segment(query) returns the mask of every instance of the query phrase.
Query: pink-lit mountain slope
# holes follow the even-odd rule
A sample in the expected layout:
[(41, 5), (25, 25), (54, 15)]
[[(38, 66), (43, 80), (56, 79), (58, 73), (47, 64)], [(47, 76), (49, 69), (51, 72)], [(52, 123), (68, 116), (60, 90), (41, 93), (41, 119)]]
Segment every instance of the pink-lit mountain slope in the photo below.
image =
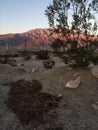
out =
[(38, 46), (48, 46), (50, 43), (51, 45), (51, 43), (54, 38), (55, 37), (51, 36), (51, 33), (49, 29), (43, 29), (39, 28), (41, 29), (37, 29), (31, 30), (29, 31), (24, 33), (10, 34), (0, 35), (0, 46), (4, 46), (3, 47), (8, 45), (11, 46), (15, 46), (20, 47), (18, 46), (22, 47), (26, 44), (28, 47), (32, 47), (37, 45)]
[[(50, 29), (46, 29), (40, 28), (38, 29), (31, 30), (29, 31), (24, 33), (10, 34), (0, 35), (0, 46), (3, 47), (9, 46), (9, 48), (12, 47), (25, 47), (25, 46), (29, 48), (38, 46), (39, 47), (46, 47), (50, 45), (55, 38), (60, 37), (62, 39), (60, 36), (59, 34), (59, 36), (56, 34), (51, 35), (51, 33)], [(77, 33), (73, 36), (72, 32), (71, 34), (70, 32), (70, 39), (78, 38), (77, 37), (78, 34)], [(97, 39), (98, 41), (98, 37), (94, 36), (89, 36), (89, 39), (94, 40), (92, 39)], [(81, 39), (81, 38), (85, 40), (85, 36), (84, 34), (80, 34), (80, 39)], [(80, 40), (79, 43), (80, 45), (81, 43), (80, 44), (81, 40)], [(66, 38), (64, 38), (65, 40), (66, 42)]]

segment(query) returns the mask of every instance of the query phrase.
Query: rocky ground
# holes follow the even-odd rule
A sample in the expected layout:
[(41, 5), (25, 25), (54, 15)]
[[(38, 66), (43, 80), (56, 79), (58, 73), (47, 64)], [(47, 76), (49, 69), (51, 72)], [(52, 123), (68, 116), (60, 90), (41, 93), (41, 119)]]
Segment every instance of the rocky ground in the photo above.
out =
[[(16, 66), (12, 66), (8, 64), (0, 64), (0, 130), (98, 130), (98, 78), (92, 75), (91, 70), (91, 68), (81, 68), (73, 69), (63, 63), (58, 57), (54, 57), (55, 62), (55, 66), (51, 69), (47, 69), (43, 68), (43, 66), (42, 61), (38, 60), (37, 60), (34, 55), (29, 61), (25, 60), (22, 58), (16, 58)], [(48, 110), (48, 112), (44, 112), (43, 114), (34, 120), (33, 116), (29, 119), (31, 119), (29, 123), (23, 123), (21, 122), (20, 114), (18, 114), (19, 112), (19, 109), (17, 109), (18, 111), (13, 110), (9, 105), (9, 99), (11, 95), (11, 91), (12, 87), (15, 88), (15, 85), (11, 85), (12, 82), (17, 82), (18, 80), (22, 80), (22, 79), (26, 81), (36, 80), (41, 83), (42, 87), (41, 93), (48, 93), (48, 101), (51, 101), (50, 99), (51, 95), (55, 95), (56, 97), (60, 98), (60, 100), (56, 106), (51, 109)], [(74, 81), (79, 75), (80, 77), (80, 83), (78, 87), (76, 88), (66, 88), (66, 83), (72, 80)], [(24, 110), (25, 110), (26, 104), (20, 107), (19, 101), (18, 103), (17, 101), (16, 108), (20, 108), (21, 114), (23, 109)], [(38, 111), (44, 109), (45, 104), (46, 100), (45, 99), (41, 97), (39, 101), (40, 101), (44, 100), (44, 104), (42, 104), (41, 108), (38, 109)], [(15, 105), (14, 98), (11, 98)], [(51, 102), (52, 106), (56, 102)], [(22, 113), (23, 118), (21, 119), (26, 118), (25, 117)], [(37, 100), (38, 94), (35, 99)], [(29, 114), (25, 115), (29, 117)], [(18, 95), (18, 99), (19, 97), (21, 95)], [(27, 100), (31, 100), (30, 98)], [(51, 100), (54, 101), (53, 99)], [(39, 118), (40, 120), (37, 119)]]

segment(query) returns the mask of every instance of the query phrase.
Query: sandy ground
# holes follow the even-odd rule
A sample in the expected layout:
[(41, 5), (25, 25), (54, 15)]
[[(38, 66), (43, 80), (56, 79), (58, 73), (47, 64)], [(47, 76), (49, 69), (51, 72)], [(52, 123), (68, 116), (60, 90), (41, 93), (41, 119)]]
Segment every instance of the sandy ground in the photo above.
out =
[[(12, 67), (11, 65), (5, 64), (0, 64), (0, 130), (98, 130), (98, 109), (93, 106), (98, 106), (98, 79), (92, 76), (92, 75), (89, 68), (87, 68), (73, 69), (64, 64), (61, 60), (56, 57), (54, 59), (56, 63), (54, 68), (50, 69), (47, 69), (43, 68), (42, 61), (38, 60), (34, 57), (28, 61), (23, 60), (25, 59), (20, 58), (16, 58), (17, 62), (17, 66)], [(21, 79), (30, 80), (36, 79), (41, 82), (41, 83), (43, 87), (43, 92), (47, 92), (51, 94), (58, 95), (62, 95), (62, 97), (58, 107), (49, 111), (46, 116), (45, 114), (43, 123), (41, 123), (34, 125), (34, 122), (31, 122), (27, 125), (22, 125), (19, 120), (17, 116), (11, 109), (7, 107), (8, 96), (10, 96), (8, 94), (10, 90), (10, 83)], [(69, 89), (64, 87), (68, 81), (72, 79), (74, 75), (79, 74), (81, 77), (81, 83), (79, 87), (75, 89)], [(34, 70), (34, 72), (31, 71)]]

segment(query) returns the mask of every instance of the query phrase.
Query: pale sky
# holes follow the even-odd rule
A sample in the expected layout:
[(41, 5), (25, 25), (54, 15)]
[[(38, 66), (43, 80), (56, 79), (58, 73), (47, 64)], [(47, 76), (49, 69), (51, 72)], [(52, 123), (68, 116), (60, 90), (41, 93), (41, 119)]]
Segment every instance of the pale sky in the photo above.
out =
[[(24, 32), (37, 28), (48, 28), (49, 26), (48, 22), (48, 18), (44, 15), (45, 11), (45, 10), (49, 4), (50, 2), (51, 4), (52, 0), (0, 0), (0, 34), (15, 33), (19, 33)], [(96, 14), (97, 20), (98, 23), (98, 14)]]
[(50, 2), (51, 4), (52, 0), (0, 0), (0, 34), (13, 33), (18, 33), (27, 31), (32, 29), (39, 28), (45, 28), (49, 27), (48, 23), (48, 19), (47, 18), (44, 14), (45, 9), (46, 9)]

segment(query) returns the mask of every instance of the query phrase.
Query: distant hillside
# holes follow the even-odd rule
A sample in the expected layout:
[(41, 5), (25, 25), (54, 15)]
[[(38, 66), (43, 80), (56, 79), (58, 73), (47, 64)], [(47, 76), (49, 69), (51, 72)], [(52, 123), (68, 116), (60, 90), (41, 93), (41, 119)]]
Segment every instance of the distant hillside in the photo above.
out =
[[(51, 35), (51, 33), (50, 29), (44, 29), (40, 28), (38, 29), (31, 30), (29, 31), (24, 33), (10, 34), (0, 35), (0, 46), (2, 47), (11, 48), (15, 47), (24, 48), (24, 47), (26, 48), (41, 47), (48, 47), (56, 37), (60, 37), (56, 34)], [(92, 40), (97, 39), (98, 41), (98, 37), (94, 36), (89, 36), (89, 39)], [(77, 37), (78, 34), (76, 33), (73, 38), (73, 34), (71, 32), (70, 34), (70, 38), (73, 39), (76, 37)], [(85, 35), (83, 34), (80, 35), (80, 40), (79, 44), (83, 43), (81, 42), (81, 38), (84, 39), (85, 39)]]
[(14, 47), (14, 46), (21, 47), (27, 46), (28, 47), (41, 46), (45, 47), (43, 46), (48, 46), (50, 43), (51, 45), (51, 43), (54, 38), (55, 37), (51, 36), (51, 33), (49, 29), (45, 29), (39, 28), (41, 29), (37, 29), (31, 30), (29, 31), (24, 33), (10, 34), (0, 35), (0, 46), (5, 47), (5, 46)]

